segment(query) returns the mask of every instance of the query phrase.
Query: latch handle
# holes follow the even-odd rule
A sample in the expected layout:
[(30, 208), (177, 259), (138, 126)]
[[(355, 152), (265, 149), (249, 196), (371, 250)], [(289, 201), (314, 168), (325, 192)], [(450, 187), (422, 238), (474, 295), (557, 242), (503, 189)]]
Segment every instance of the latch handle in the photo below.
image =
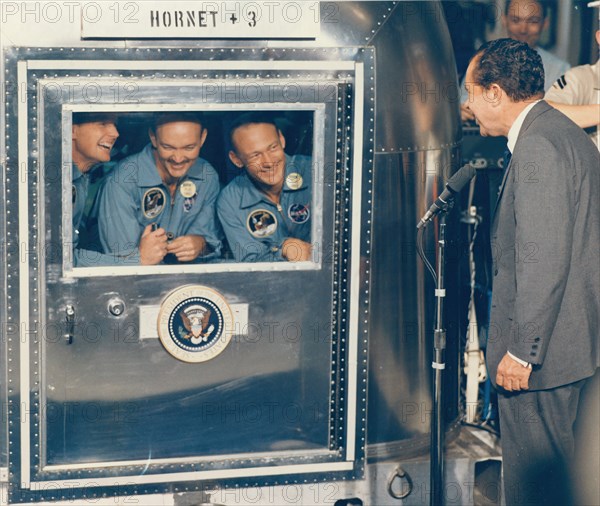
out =
[(66, 323), (65, 327), (66, 327), (64, 338), (66, 344), (72, 344), (74, 336), (75, 328), (75, 309), (73, 305), (70, 304), (65, 307), (66, 319)]

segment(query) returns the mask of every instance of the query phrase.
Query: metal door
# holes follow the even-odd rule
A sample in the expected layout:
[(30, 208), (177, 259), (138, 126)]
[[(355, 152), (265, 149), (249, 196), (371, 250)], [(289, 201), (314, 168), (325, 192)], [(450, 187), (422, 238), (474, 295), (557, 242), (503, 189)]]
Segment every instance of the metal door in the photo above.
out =
[[(171, 490), (192, 490), (211, 482), (258, 484), (358, 476), (362, 472), (365, 437), (366, 363), (373, 125), (372, 52), (363, 48), (326, 49), (78, 49), (72, 48), (10, 49), (6, 54), (8, 83), (6, 136), (7, 320), (9, 447), (11, 502)], [(114, 111), (131, 123), (157, 111), (192, 110), (205, 112), (217, 124), (237, 113), (255, 109), (275, 111), (309, 125), (312, 160), (312, 260), (296, 264), (284, 262), (247, 264), (224, 260), (200, 265), (74, 267), (72, 257), (71, 127), (74, 114), (93, 111)], [(186, 361), (168, 352), (158, 338), (161, 315), (191, 299), (204, 301), (221, 311), (224, 343), (218, 352), (199, 361)]]

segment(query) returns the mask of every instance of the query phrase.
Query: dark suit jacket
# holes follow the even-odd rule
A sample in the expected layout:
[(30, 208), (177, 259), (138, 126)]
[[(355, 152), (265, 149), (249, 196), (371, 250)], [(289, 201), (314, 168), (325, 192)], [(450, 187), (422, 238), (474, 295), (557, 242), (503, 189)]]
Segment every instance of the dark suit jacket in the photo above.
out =
[(600, 153), (584, 132), (561, 113), (542, 101), (534, 106), (527, 116), (519, 134), (511, 161), (503, 178), (491, 233), (494, 277), (490, 329), (487, 347), (488, 370), (494, 383), (498, 364), (507, 351), (533, 364), (529, 385), (531, 390), (555, 388), (591, 376), (600, 364), (599, 330), (600, 320)]

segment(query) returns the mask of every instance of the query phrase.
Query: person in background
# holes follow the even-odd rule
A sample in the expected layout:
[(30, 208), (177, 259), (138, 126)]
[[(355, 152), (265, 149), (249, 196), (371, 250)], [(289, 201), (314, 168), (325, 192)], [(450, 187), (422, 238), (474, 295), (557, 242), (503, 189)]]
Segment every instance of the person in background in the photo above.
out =
[[(549, 21), (548, 15), (549, 0), (507, 0), (502, 18), (502, 22), (509, 38), (526, 43), (532, 48), (536, 50), (542, 59), (544, 72), (544, 90), (548, 90), (558, 78), (566, 72), (570, 67), (569, 63), (564, 61), (538, 46), (541, 35), (547, 29)], [(465, 121), (475, 119), (466, 103), (471, 98), (467, 95), (463, 82), (461, 86), (461, 119)]]
[[(592, 65), (582, 65), (571, 69), (555, 81), (554, 85), (546, 93), (545, 100), (569, 117), (582, 128), (592, 128), (590, 135), (595, 144), (600, 148), (600, 110), (600, 58)], [(595, 38), (600, 50), (600, 30), (597, 30)], [(600, 7), (600, 2), (593, 2), (590, 6)]]
[(482, 46), (469, 64), (466, 81), (471, 99), (468, 104), (484, 136), (506, 136), (512, 157), (508, 163), (500, 189), (491, 234), (494, 253), (492, 304), (486, 358), (489, 374), (498, 392), (505, 499), (508, 506), (527, 504), (552, 505), (574, 505), (569, 475), (572, 470), (575, 444), (574, 425), (578, 411), (581, 390), (600, 365), (600, 266), (597, 253), (600, 242), (600, 154), (583, 130), (544, 101), (544, 76), (541, 57), (527, 44), (510, 39), (498, 39)]
[(236, 261), (250, 262), (269, 261), (308, 261), (311, 255), (311, 201), (312, 187), (311, 158), (299, 155), (291, 156), (285, 153), (285, 138), (268, 112), (244, 113), (233, 124), (230, 130), (232, 149), (229, 153), (229, 158), (242, 172), (223, 189), (217, 205), (217, 211), (231, 250)]
[(215, 203), (221, 187), (215, 170), (207, 161), (200, 158), (200, 151), (207, 137), (207, 131), (198, 112), (168, 112), (158, 114), (149, 132), (150, 142), (143, 150), (122, 160), (104, 183), (100, 196), (98, 221), (100, 240), (104, 250), (130, 262), (145, 265), (155, 265), (161, 263), (203, 262), (219, 257), (221, 249), (221, 233), (215, 215)]

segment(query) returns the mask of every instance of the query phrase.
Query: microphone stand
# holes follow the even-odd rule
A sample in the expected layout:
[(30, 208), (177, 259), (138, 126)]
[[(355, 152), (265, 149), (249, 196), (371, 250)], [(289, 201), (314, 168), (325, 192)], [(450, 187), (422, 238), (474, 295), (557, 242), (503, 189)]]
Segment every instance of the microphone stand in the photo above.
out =
[(432, 411), (431, 420), (430, 477), (431, 497), (430, 502), (431, 506), (440, 506), (444, 504), (444, 465), (443, 456), (445, 437), (443, 418), (443, 389), (442, 376), (445, 365), (446, 333), (443, 321), (443, 313), (445, 293), (444, 277), (445, 271), (445, 248), (446, 214), (444, 210), (439, 217), (439, 237), (437, 245), (437, 277), (435, 294), (436, 298), (436, 312), (434, 334), (434, 358), (432, 363), (433, 381)]
[(446, 213), (451, 209), (453, 202), (451, 202), (439, 211), (439, 235), (437, 243), (437, 274), (424, 254), (422, 243), (424, 227), (419, 229), (417, 242), (419, 255), (427, 266), (435, 281), (436, 310), (434, 327), (434, 353), (432, 365), (433, 372), (431, 428), (430, 443), (430, 506), (444, 506), (444, 463), (443, 456), (445, 441), (445, 435), (443, 419), (443, 390), (442, 375), (445, 368), (446, 332), (444, 328), (443, 315), (445, 292), (444, 278), (445, 272), (445, 246), (446, 224)]

